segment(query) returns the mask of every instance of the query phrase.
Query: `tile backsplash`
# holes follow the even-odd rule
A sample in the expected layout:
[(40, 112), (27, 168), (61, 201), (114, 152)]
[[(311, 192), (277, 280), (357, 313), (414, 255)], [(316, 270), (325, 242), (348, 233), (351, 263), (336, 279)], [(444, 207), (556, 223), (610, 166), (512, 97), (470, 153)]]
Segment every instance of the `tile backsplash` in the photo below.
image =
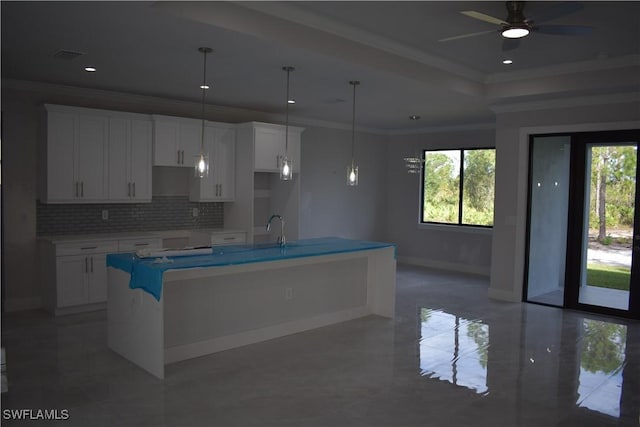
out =
[[(117, 204), (43, 204), (37, 201), (37, 235), (81, 234), (115, 232), (211, 228), (222, 228), (224, 224), (224, 204), (212, 202), (190, 202), (186, 196), (154, 196), (151, 203)], [(102, 220), (102, 210), (108, 211), (108, 220)], [(193, 217), (193, 208), (198, 208), (198, 217)]]

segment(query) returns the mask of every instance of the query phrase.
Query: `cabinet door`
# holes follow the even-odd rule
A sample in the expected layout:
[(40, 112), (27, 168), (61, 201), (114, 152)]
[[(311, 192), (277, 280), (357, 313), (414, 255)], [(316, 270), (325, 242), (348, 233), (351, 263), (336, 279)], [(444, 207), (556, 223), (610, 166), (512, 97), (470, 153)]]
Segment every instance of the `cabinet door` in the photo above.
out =
[(285, 147), (284, 132), (279, 130), (264, 128), (256, 128), (254, 131), (255, 157), (255, 164), (254, 168), (256, 171), (277, 172), (279, 167), (281, 157), (284, 153)]
[(87, 257), (89, 260), (88, 302), (91, 303), (105, 302), (107, 299), (107, 277), (106, 254), (95, 254)]
[(202, 122), (196, 120), (180, 121), (179, 147), (182, 153), (182, 162), (179, 166), (189, 167), (193, 168), (195, 164), (195, 158), (200, 152), (202, 129)]
[(232, 201), (235, 197), (235, 129), (216, 128), (216, 169), (215, 174), (218, 187), (218, 198), (225, 201)]
[(151, 201), (152, 195), (152, 135), (151, 122), (143, 120), (135, 120), (131, 120), (130, 133), (130, 149), (129, 178), (132, 184), (132, 188), (131, 197), (137, 201)]
[(174, 121), (167, 121), (155, 120), (153, 126), (153, 166), (179, 166), (179, 124)]
[(88, 256), (79, 255), (77, 256), (72, 256), (56, 257), (56, 264), (57, 302), (57, 307), (64, 307), (85, 304), (88, 302), (88, 273), (89, 269), (88, 260)]
[(43, 200), (52, 201), (57, 201), (72, 200), (76, 198), (76, 183), (74, 163), (77, 120), (76, 114), (57, 112), (48, 112), (47, 117), (47, 171), (46, 194), (41, 196)]
[(108, 119), (104, 116), (78, 114), (78, 121), (77, 146), (77, 177), (80, 184), (80, 200), (92, 201), (107, 200), (106, 187), (106, 153), (108, 129)]
[(109, 123), (108, 165), (108, 181), (109, 185), (108, 194), (110, 200), (128, 200), (130, 197), (130, 180), (127, 172), (129, 159), (128, 146), (130, 124), (130, 120), (119, 118), (110, 118)]

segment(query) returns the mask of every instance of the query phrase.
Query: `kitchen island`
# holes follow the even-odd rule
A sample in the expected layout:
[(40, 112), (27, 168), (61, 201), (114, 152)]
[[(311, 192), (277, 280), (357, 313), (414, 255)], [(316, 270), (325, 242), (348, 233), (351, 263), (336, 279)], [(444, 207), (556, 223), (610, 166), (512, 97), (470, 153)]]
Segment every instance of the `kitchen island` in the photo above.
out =
[(112, 254), (107, 256), (108, 274), (108, 339), (110, 348), (159, 378), (164, 378), (165, 365), (171, 363), (373, 314), (393, 318), (395, 307), (395, 246), (391, 244), (336, 238), (320, 238), (295, 241), (283, 247), (272, 244), (261, 245), (213, 246), (213, 254), (179, 257), (139, 258), (133, 254)]

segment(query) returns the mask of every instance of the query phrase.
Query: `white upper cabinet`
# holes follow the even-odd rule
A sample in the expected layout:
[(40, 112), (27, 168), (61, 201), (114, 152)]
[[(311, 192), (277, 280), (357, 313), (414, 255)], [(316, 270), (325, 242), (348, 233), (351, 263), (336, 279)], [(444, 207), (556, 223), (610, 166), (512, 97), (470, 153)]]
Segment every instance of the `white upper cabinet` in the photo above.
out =
[(248, 125), (253, 126), (254, 144), (254, 170), (258, 172), (279, 172), (281, 160), (284, 156), (286, 151), (288, 157), (292, 163), (293, 172), (297, 174), (300, 170), (300, 148), (301, 134), (303, 129), (295, 127), (289, 126), (288, 131), (288, 143), (286, 137), (285, 126), (254, 122)]
[(41, 183), (40, 200), (45, 203), (79, 203), (104, 201), (107, 197), (107, 167), (106, 156), (108, 132), (108, 117), (86, 109), (73, 109), (59, 106), (47, 105), (46, 158), (46, 174), (42, 175), (46, 181)]
[(43, 160), (46, 170), (40, 183), (40, 201), (44, 203), (96, 203), (129, 201), (146, 202), (151, 201), (151, 176), (152, 130), (150, 117), (145, 115), (53, 105), (45, 105), (47, 130)]
[(233, 201), (235, 197), (235, 130), (233, 125), (211, 122), (207, 122), (205, 129), (205, 153), (209, 155), (210, 166), (209, 175), (204, 178), (193, 178), (191, 186), (189, 199), (192, 201)]
[(200, 150), (202, 126), (202, 120), (177, 117), (157, 115), (153, 115), (153, 166), (167, 166), (194, 167), (195, 157), (199, 154)]
[(109, 200), (125, 202), (150, 202), (152, 195), (151, 163), (152, 149), (152, 122), (148, 119), (144, 119), (120, 117), (112, 117), (109, 121)]

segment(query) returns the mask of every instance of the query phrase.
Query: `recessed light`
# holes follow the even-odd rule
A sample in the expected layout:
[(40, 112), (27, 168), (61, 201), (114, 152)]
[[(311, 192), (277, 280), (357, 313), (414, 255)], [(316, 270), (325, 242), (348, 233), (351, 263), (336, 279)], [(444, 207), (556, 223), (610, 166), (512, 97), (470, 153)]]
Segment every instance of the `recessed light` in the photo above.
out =
[(293, 99), (289, 99), (287, 102), (289, 103), (287, 104), (294, 104), (297, 102)]
[(508, 65), (513, 63), (513, 60), (509, 59), (505, 59), (501, 62), (504, 64)]
[(200, 85), (199, 88), (201, 89), (205, 89), (205, 90), (210, 88), (210, 86), (208, 85)]
[(416, 115), (411, 115), (410, 114), (409, 119), (415, 121), (420, 119), (420, 116)]
[(97, 68), (93, 66), (88, 66), (83, 69), (87, 72), (96, 72), (97, 70)]

